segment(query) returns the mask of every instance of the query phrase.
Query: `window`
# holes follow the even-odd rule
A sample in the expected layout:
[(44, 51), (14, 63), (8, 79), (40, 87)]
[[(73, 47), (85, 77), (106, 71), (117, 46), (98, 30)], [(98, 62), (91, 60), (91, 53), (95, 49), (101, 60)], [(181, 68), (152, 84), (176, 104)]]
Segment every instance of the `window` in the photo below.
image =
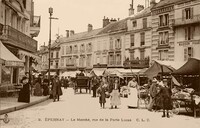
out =
[(193, 17), (193, 8), (187, 8), (183, 10), (182, 12), (183, 14), (182, 13), (183, 20), (186, 19), (192, 19)]
[(87, 46), (87, 51), (90, 52), (92, 51), (92, 47), (90, 42)]
[(97, 64), (101, 63), (100, 62), (100, 57), (98, 55), (96, 59)]
[(144, 50), (140, 50), (140, 59), (143, 60), (144, 60), (145, 56), (145, 54)]
[(114, 65), (114, 56), (113, 55), (109, 55), (109, 63), (110, 65)]
[(130, 37), (131, 45), (132, 46), (134, 46), (134, 40), (135, 38), (133, 33)]
[(168, 45), (169, 43), (169, 35), (168, 31), (164, 32), (160, 32), (159, 35), (159, 45)]
[(165, 26), (169, 25), (169, 14), (163, 14), (165, 15), (160, 15), (159, 18), (159, 22), (160, 20), (159, 26)]
[(184, 48), (184, 61), (186, 61), (190, 58), (193, 57), (193, 48), (191, 47), (188, 47)]
[(74, 45), (74, 49), (73, 52), (76, 53), (78, 52), (77, 45)]
[(65, 66), (64, 65), (64, 58), (61, 58), (61, 67)]
[(56, 54), (56, 58), (59, 58), (59, 52), (57, 50)]
[(69, 49), (69, 53), (72, 53), (73, 51), (72, 46), (70, 46)]
[(137, 27), (137, 21), (136, 20), (132, 22), (133, 27)]
[(116, 57), (116, 65), (121, 65), (121, 54), (117, 54)]
[(56, 68), (58, 68), (58, 61), (56, 61)]
[(51, 58), (53, 58), (53, 52), (51, 52)]
[(85, 48), (83, 43), (81, 46), (81, 52), (85, 52)]
[(141, 33), (140, 35), (141, 39), (141, 43), (140, 44), (141, 46), (145, 45), (145, 33)]
[(91, 55), (88, 55), (87, 58), (87, 66), (90, 67), (91, 65)]
[(53, 61), (52, 62), (51, 60), (50, 65), (53, 66)]
[(110, 49), (113, 49), (113, 39), (111, 37), (110, 42)]
[(143, 18), (143, 28), (147, 28), (147, 18)]
[(130, 60), (134, 60), (135, 59), (134, 56), (134, 52), (130, 52)]
[(116, 49), (121, 48), (121, 39), (116, 39), (115, 42), (115, 48), (118, 48)]
[(186, 27), (185, 30), (185, 40), (189, 40), (193, 39), (194, 29), (194, 27)]
[(66, 46), (66, 54), (69, 54), (69, 48), (70, 47)]
[(62, 45), (61, 50), (62, 55), (64, 55), (64, 45), (63, 47)]
[(103, 64), (107, 64), (107, 57), (105, 56), (103, 56), (103, 62), (102, 60)]
[(168, 50), (160, 50), (159, 53), (159, 60), (168, 60)]

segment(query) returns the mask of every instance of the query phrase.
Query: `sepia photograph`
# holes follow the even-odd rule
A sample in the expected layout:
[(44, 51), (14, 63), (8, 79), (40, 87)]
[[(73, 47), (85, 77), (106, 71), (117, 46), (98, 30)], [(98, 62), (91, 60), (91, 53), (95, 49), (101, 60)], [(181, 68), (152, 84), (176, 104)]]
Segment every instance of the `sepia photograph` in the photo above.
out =
[(0, 0), (0, 128), (110, 128), (200, 128), (200, 0)]

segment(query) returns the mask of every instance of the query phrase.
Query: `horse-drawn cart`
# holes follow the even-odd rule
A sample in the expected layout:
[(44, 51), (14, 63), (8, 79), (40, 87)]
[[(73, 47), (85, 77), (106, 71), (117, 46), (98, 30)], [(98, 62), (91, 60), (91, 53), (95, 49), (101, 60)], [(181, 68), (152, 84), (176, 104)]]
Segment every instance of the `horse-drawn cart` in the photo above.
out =
[(75, 80), (74, 89), (74, 94), (76, 94), (78, 90), (79, 89), (80, 89), (80, 93), (82, 93), (82, 89), (86, 89), (86, 94), (88, 91), (88, 89), (90, 93), (91, 91), (90, 87), (89, 84), (90, 86), (89, 81), (89, 77), (85, 76), (77, 76)]

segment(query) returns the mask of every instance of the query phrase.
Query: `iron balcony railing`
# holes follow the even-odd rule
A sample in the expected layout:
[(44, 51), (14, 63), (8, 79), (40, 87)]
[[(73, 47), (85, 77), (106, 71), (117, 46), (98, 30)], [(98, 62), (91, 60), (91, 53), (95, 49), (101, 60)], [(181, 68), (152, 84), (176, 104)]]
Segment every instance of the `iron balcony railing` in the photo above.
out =
[(19, 47), (23, 49), (25, 49), (32, 52), (36, 52), (37, 50), (37, 41), (23, 33), (14, 28), (10, 27), (12, 26), (4, 25), (3, 28), (3, 34), (2, 34), (4, 38), (2, 38), (8, 42), (6, 43), (8, 43), (17, 47)]

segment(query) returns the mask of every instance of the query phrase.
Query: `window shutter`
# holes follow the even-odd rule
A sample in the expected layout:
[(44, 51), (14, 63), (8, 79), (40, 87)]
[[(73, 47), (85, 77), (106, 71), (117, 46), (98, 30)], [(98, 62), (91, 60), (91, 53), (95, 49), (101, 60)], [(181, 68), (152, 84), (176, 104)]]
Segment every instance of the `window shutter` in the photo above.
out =
[(188, 47), (184, 48), (184, 61), (187, 61), (188, 57), (188, 48), (186, 48)]
[(185, 9), (183, 9), (182, 12), (182, 19), (184, 22), (185, 16)]
[(195, 30), (195, 26), (192, 26), (191, 29), (191, 39), (194, 39)]
[(193, 19), (193, 8), (191, 6), (190, 11), (191, 15), (190, 13), (191, 19)]
[(187, 40), (188, 34), (188, 29), (189, 28), (185, 27), (185, 40)]

